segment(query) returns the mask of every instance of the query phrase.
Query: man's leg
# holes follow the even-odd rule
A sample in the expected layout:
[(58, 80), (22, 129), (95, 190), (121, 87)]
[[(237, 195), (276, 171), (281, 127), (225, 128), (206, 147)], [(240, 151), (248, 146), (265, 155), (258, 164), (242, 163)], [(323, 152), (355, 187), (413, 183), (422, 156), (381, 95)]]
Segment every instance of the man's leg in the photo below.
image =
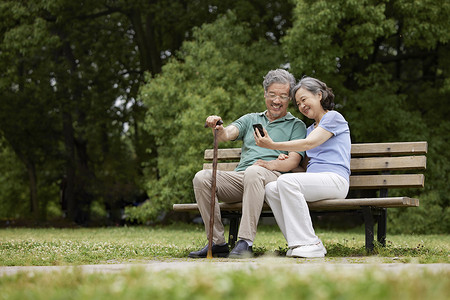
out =
[[(220, 245), (225, 243), (224, 228), (221, 218), (220, 208), (218, 200), (229, 203), (242, 201), (243, 187), (243, 172), (235, 172), (217, 171), (216, 180), (215, 214), (214, 218), (213, 237), (213, 244)], [(207, 237), (209, 236), (209, 228), (211, 204), (212, 170), (202, 170), (195, 175), (193, 182), (195, 197), (198, 204), (199, 210), (205, 225), (205, 229)]]
[(253, 242), (256, 235), (257, 227), (265, 197), (265, 185), (272, 181), (276, 181), (280, 173), (276, 171), (271, 171), (263, 167), (253, 165), (247, 168), (244, 174), (244, 188), (242, 200), (242, 216), (238, 236), (240, 239), (244, 239)]

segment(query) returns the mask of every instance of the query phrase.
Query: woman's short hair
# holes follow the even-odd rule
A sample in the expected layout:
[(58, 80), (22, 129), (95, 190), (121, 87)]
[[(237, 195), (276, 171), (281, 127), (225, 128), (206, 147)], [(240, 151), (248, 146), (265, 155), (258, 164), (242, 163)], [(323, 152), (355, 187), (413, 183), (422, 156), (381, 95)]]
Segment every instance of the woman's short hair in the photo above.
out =
[(289, 95), (291, 95), (291, 91), (295, 84), (295, 79), (293, 75), (287, 71), (283, 69), (276, 69), (268, 72), (264, 78), (263, 84), (264, 88), (265, 93), (266, 92), (269, 86), (275, 83), (288, 84), (289, 84), (290, 88), (290, 92)]
[(301, 88), (303, 88), (307, 90), (316, 96), (320, 91), (322, 95), (321, 104), (324, 110), (330, 110), (334, 109), (335, 105), (334, 100), (334, 95), (331, 88), (327, 87), (325, 83), (315, 78), (305, 76), (295, 85), (291, 92), (291, 97), (293, 101), (296, 106), (295, 97), (296, 92)]

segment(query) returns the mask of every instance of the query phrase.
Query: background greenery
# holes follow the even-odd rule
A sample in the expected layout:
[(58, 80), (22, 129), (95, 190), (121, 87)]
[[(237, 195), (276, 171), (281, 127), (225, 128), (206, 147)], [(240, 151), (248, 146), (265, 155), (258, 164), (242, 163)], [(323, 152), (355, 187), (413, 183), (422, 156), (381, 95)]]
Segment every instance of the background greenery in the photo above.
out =
[[(389, 211), (389, 229), (409, 233), (448, 233), (450, 228), (449, 197), (449, 132), (450, 58), (450, 2), (436, 0), (416, 1), (409, 0), (245, 1), (152, 1), (104, 0), (98, 1), (40, 0), (22, 1), (0, 0), (0, 105), (0, 219), (31, 219), (38, 222), (60, 217), (82, 225), (122, 223), (123, 208), (128, 206), (127, 213), (133, 220), (154, 222), (170, 211), (172, 202), (194, 202), (191, 179), (200, 168), (204, 149), (211, 145), (211, 132), (201, 127), (209, 114), (218, 114), (228, 123), (245, 113), (264, 110), (262, 79), (268, 70), (280, 67), (288, 68), (298, 79), (305, 74), (323, 79), (336, 92), (337, 108), (349, 121), (353, 142), (412, 141), (426, 140), (429, 144), (425, 189), (393, 192), (419, 197), (422, 205), (416, 209), (397, 209)], [(147, 199), (143, 206), (134, 207)]]

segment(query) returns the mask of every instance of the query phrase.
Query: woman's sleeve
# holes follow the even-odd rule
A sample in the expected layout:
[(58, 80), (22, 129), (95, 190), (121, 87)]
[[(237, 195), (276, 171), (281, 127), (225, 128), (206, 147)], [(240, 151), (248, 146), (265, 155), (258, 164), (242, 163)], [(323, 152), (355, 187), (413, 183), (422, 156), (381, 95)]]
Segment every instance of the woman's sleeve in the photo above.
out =
[(335, 136), (341, 133), (345, 132), (349, 130), (348, 123), (342, 115), (336, 111), (330, 111), (324, 115), (319, 124), (319, 126), (335, 135)]

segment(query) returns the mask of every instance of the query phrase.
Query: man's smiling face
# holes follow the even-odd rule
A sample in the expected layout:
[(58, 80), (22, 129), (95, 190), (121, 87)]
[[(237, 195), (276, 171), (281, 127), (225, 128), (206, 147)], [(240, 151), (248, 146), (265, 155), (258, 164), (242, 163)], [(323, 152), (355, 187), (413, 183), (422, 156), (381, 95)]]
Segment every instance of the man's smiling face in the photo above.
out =
[(267, 116), (270, 122), (283, 117), (287, 114), (287, 110), (289, 102), (289, 98), (290, 86), (289, 84), (273, 83), (267, 89), (265, 93), (265, 101), (267, 109)]

